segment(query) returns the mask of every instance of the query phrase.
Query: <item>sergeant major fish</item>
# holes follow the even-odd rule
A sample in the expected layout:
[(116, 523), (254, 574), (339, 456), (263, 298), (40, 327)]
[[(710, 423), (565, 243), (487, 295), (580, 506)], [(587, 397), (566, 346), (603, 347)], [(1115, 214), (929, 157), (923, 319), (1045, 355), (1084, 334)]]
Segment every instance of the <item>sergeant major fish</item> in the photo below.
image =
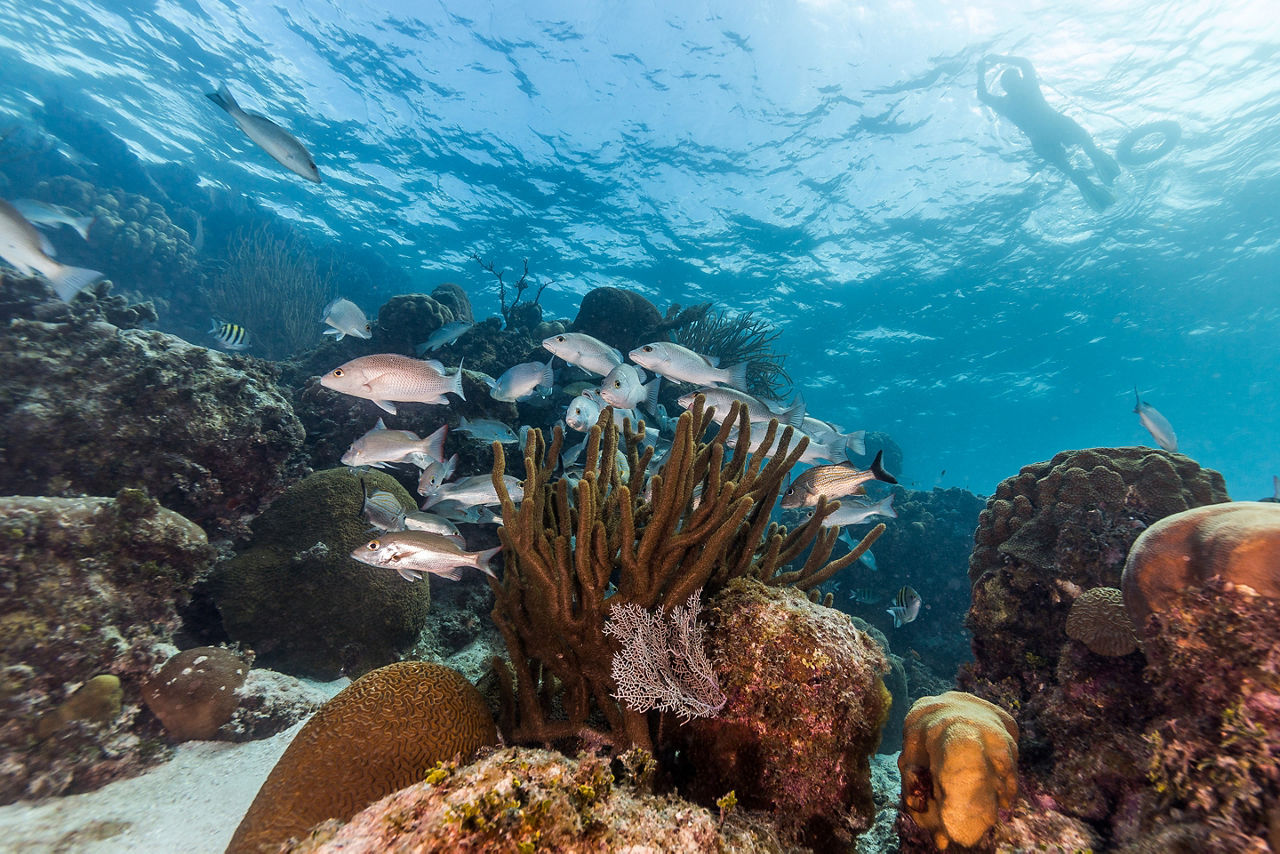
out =
[(337, 298), (325, 308), (321, 320), (332, 328), (324, 331), (324, 335), (335, 335), (338, 342), (348, 335), (363, 339), (371, 339), (371, 325), (363, 311), (354, 303), (344, 298)]
[(747, 365), (744, 363), (725, 368), (719, 368), (719, 359), (702, 355), (680, 345), (670, 342), (653, 342), (630, 351), (629, 358), (635, 363), (668, 379), (700, 386), (726, 385), (745, 390)]
[(318, 184), (322, 182), (313, 158), (303, 144), (291, 134), (269, 119), (259, 114), (246, 111), (241, 108), (224, 83), (220, 83), (216, 92), (207, 93), (207, 97), (227, 112), (236, 123), (251, 139), (281, 165), (304, 178)]
[(461, 380), (462, 374), (461, 365), (452, 374), (446, 373), (444, 366), (436, 360), (419, 360), (396, 354), (376, 354), (353, 359), (321, 377), (321, 386), (356, 397), (372, 400), (379, 407), (392, 414), (397, 412), (393, 402), (416, 402), (430, 404), (443, 404), (448, 402), (445, 394), (452, 393), (465, 400)]
[(863, 484), (871, 480), (878, 480), (886, 483), (897, 484), (896, 479), (882, 468), (883, 450), (877, 453), (869, 469), (861, 470), (847, 464), (823, 465), (810, 468), (797, 477), (782, 497), (781, 506), (785, 508), (811, 507), (816, 505), (820, 497), (824, 496), (830, 500), (851, 494)]
[(230, 351), (243, 351), (249, 347), (249, 336), (247, 331), (244, 327), (237, 324), (218, 320), (214, 318), (208, 331), (223, 348)]
[(438, 534), (421, 531), (402, 531), (388, 533), (357, 548), (351, 554), (351, 558), (371, 566), (393, 569), (409, 582), (419, 580), (426, 572), (452, 580), (458, 580), (464, 567), (473, 567), (492, 578), (496, 578), (489, 561), (501, 551), (501, 546), (478, 552), (466, 552), (451, 539)]
[(1133, 412), (1139, 415), (1140, 422), (1150, 433), (1160, 447), (1168, 452), (1176, 452), (1178, 448), (1177, 437), (1170, 423), (1164, 416), (1148, 403), (1141, 401), (1135, 385), (1135, 407)]
[(894, 628), (898, 628), (915, 620), (919, 613), (922, 601), (918, 593), (910, 585), (900, 588), (893, 600), (893, 606), (885, 610), (894, 618)]
[(50, 282), (58, 296), (64, 301), (70, 301), (84, 288), (102, 278), (102, 273), (90, 269), (64, 265), (53, 259), (52, 247), (26, 218), (7, 201), (0, 200), (0, 257), (25, 275), (41, 274)]

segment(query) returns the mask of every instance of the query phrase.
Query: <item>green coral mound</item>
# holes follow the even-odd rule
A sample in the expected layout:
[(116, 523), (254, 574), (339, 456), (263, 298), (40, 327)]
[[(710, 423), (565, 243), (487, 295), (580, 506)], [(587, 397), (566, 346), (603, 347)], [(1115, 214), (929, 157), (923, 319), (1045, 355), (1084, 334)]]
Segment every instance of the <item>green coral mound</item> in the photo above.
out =
[(430, 605), (430, 587), (425, 581), (410, 583), (391, 571), (359, 563), (349, 556), (356, 547), (370, 539), (369, 526), (361, 514), (364, 491), (389, 490), (407, 511), (417, 508), (407, 492), (391, 476), (373, 470), (357, 474), (347, 469), (332, 469), (312, 474), (286, 491), (252, 524), (253, 538), (248, 549), (216, 569), (210, 589), (231, 638), (254, 648), (260, 664), (298, 676), (329, 680), (344, 674), (354, 677), (399, 659), (399, 652), (409, 647), (423, 628)]

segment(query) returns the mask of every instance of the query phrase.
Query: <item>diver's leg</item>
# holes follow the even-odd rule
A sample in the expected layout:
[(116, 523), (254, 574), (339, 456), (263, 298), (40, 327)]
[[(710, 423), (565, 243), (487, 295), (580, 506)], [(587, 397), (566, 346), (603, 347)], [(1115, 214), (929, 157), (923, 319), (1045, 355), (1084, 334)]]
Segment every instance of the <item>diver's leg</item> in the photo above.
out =
[(1101, 211), (1114, 202), (1114, 197), (1106, 188), (1094, 183), (1085, 171), (1071, 166), (1065, 148), (1059, 144), (1040, 143), (1033, 145), (1033, 149), (1048, 162), (1062, 172), (1077, 186), (1087, 203), (1096, 211)]
[(1111, 156), (1098, 147), (1088, 132), (1074, 120), (1059, 113), (1059, 124), (1064, 144), (1078, 144), (1089, 158), (1097, 171), (1100, 178), (1106, 184), (1111, 184), (1120, 173), (1120, 166)]

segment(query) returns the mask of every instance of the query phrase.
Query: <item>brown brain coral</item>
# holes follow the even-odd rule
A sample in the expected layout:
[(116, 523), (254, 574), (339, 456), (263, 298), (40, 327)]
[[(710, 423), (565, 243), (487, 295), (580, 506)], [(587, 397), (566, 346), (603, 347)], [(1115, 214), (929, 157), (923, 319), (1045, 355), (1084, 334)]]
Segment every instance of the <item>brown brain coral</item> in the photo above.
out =
[(1133, 624), (1124, 606), (1120, 589), (1109, 587), (1098, 587), (1085, 592), (1075, 600), (1068, 615), (1065, 628), (1068, 636), (1085, 644), (1093, 652), (1099, 655), (1112, 657), (1130, 654), (1138, 648), (1138, 641)]
[(496, 743), (496, 727), (481, 695), (462, 675), (447, 667), (421, 662), (400, 662), (371, 671), (338, 694), (305, 724), (271, 772), (236, 831), (227, 850), (231, 854), (276, 850), (282, 843), (326, 819), (345, 820), (378, 799), (421, 780), (435, 764), (460, 756), (467, 761), (481, 746)]

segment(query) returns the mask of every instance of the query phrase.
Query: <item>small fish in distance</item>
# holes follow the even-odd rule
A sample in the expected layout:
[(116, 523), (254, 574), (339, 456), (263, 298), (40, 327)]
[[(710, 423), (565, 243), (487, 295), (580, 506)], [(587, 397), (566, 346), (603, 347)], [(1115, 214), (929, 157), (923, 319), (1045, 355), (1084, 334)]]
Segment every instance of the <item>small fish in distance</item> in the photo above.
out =
[(461, 381), (462, 375), (461, 365), (452, 373), (448, 373), (440, 362), (433, 360), (420, 360), (396, 354), (376, 354), (351, 360), (321, 377), (321, 386), (356, 397), (372, 400), (379, 407), (392, 414), (397, 412), (394, 402), (416, 402), (428, 404), (446, 404), (448, 400), (445, 395), (451, 393), (465, 400)]
[(247, 330), (242, 326), (230, 322), (220, 321), (215, 318), (208, 332), (225, 349), (231, 351), (243, 351), (249, 347), (249, 336)]
[(90, 269), (64, 265), (54, 260), (52, 246), (22, 214), (8, 202), (0, 199), (0, 257), (25, 275), (40, 274), (50, 282), (58, 296), (64, 301), (70, 301), (84, 288), (102, 278), (102, 273)]
[(363, 339), (371, 339), (371, 325), (363, 311), (354, 303), (344, 298), (337, 298), (325, 308), (321, 321), (333, 328), (324, 331), (324, 335), (335, 335), (338, 342), (348, 335)]
[(492, 578), (496, 577), (490, 566), (491, 559), (501, 551), (501, 546), (478, 552), (467, 552), (450, 538), (431, 532), (409, 530), (389, 533), (353, 550), (351, 558), (371, 566), (393, 569), (408, 581), (416, 581), (427, 573), (457, 581), (466, 567), (474, 568)]
[(822, 495), (831, 500), (852, 494), (857, 488), (871, 480), (894, 484), (898, 482), (882, 468), (883, 451), (879, 451), (868, 470), (860, 470), (850, 464), (841, 464), (814, 466), (797, 477), (782, 497), (781, 505), (784, 509), (815, 506)]
[(1135, 384), (1135, 407), (1133, 412), (1139, 415), (1139, 419), (1143, 427), (1147, 429), (1160, 447), (1168, 452), (1176, 452), (1178, 448), (1177, 438), (1169, 421), (1151, 405), (1141, 400)]
[(251, 140), (287, 169), (314, 183), (321, 184), (321, 178), (315, 163), (309, 152), (298, 139), (271, 120), (259, 114), (246, 111), (241, 108), (224, 83), (220, 83), (217, 91), (206, 94), (209, 99), (226, 111)]
[(97, 218), (93, 216), (79, 216), (75, 211), (62, 206), (30, 199), (18, 199), (12, 203), (14, 208), (34, 226), (53, 226), (66, 225), (74, 229), (84, 241), (88, 240), (89, 232)]
[(519, 441), (514, 431), (506, 424), (495, 419), (482, 418), (471, 421), (461, 415), (457, 430), (466, 433), (476, 440), (487, 444), (496, 441), (506, 444), (513, 444)]
[(454, 342), (467, 332), (474, 327), (474, 323), (467, 321), (453, 321), (443, 325), (430, 334), (425, 342), (417, 346), (416, 353), (420, 356), (427, 352), (436, 350)]
[(628, 354), (631, 361), (668, 379), (700, 386), (727, 385), (741, 390), (745, 389), (747, 364), (743, 363), (725, 368), (720, 368), (718, 358), (705, 356), (672, 342), (654, 342), (634, 349)]
[(893, 601), (893, 606), (885, 610), (894, 618), (894, 628), (899, 628), (903, 625), (912, 622), (918, 617), (922, 602), (921, 597), (911, 586), (903, 586), (897, 593)]

